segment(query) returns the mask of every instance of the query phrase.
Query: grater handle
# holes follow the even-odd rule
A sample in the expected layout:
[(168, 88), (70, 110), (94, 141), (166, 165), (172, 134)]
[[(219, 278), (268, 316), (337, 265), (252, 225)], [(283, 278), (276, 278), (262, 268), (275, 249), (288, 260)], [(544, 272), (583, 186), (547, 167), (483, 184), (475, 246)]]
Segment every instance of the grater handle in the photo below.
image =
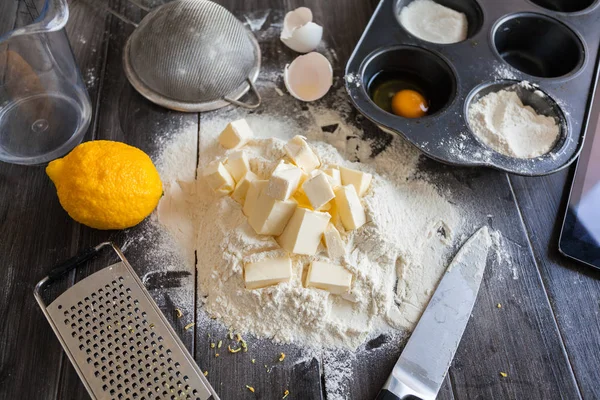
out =
[(101, 249), (107, 246), (112, 246), (121, 258), (122, 254), (115, 249), (115, 245), (111, 242), (104, 242), (96, 246), (86, 249), (75, 256), (55, 266), (49, 273), (49, 274), (36, 284), (34, 291), (34, 296), (46, 314), (46, 305), (42, 298), (41, 293), (46, 286), (48, 284), (64, 274), (72, 270), (87, 261), (95, 257)]
[(48, 274), (48, 281), (52, 281), (75, 268), (85, 262), (95, 257), (98, 253), (100, 249), (97, 247), (91, 247), (84, 250), (75, 256), (59, 264), (53, 268)]

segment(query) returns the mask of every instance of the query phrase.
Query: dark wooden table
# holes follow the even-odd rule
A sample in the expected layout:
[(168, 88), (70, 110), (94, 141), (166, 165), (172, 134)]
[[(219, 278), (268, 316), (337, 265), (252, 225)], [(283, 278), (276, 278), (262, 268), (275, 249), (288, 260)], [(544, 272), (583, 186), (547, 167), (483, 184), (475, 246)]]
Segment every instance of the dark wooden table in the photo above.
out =
[[(503, 233), (510, 257), (495, 259), (488, 267), (475, 308), (439, 399), (600, 399), (600, 273), (562, 258), (557, 251), (557, 239), (573, 168), (546, 177), (526, 178), (483, 169), (460, 169), (426, 161), (422, 167), (442, 185), (453, 192), (486, 223)], [(32, 296), (33, 287), (51, 265), (106, 239), (122, 244), (141, 227), (122, 232), (96, 231), (73, 222), (61, 208), (54, 189), (43, 168), (0, 164), (0, 249), (3, 276), (0, 285), (0, 399), (84, 399), (88, 396)], [(182, 326), (199, 319), (199, 313), (176, 319), (170, 293), (175, 290), (191, 304), (197, 304), (194, 287), (195, 271), (182, 271), (173, 279), (158, 276), (158, 282), (148, 284), (152, 293), (216, 389), (223, 399), (278, 399), (289, 388), (289, 399), (372, 399), (385, 380), (401, 350), (403, 343), (390, 343), (386, 335), (370, 341), (357, 355), (343, 351), (306, 357), (301, 349), (258, 341), (261, 352), (252, 356), (262, 368), (252, 367), (248, 359), (215, 358), (209, 354), (207, 333), (224, 335), (223, 327), (209, 323), (187, 331)], [(202, 115), (169, 112), (146, 101), (129, 86), (121, 66), (122, 47), (134, 28), (97, 7), (102, 2), (138, 22), (145, 12), (123, 0), (72, 0), (67, 32), (93, 103), (93, 120), (84, 140), (111, 139), (138, 146), (155, 158), (158, 151), (152, 132), (194, 127), (202, 138)], [(316, 20), (325, 27), (324, 42), (333, 50), (335, 74), (339, 79), (346, 61), (376, 5), (377, 0), (285, 0), (219, 1), (241, 19), (269, 11), (261, 30), (278, 30), (285, 11), (304, 4), (312, 8)], [(281, 68), (295, 56), (281, 45), (276, 35), (259, 34), (264, 65), (271, 68)], [(141, 276), (156, 267), (144, 263), (145, 248), (133, 245), (126, 254)], [(355, 370), (339, 392), (330, 378), (342, 364)], [(361, 119), (365, 136), (389, 142), (389, 137)], [(268, 372), (262, 365), (271, 363), (282, 348), (287, 352), (287, 359)], [(0, 15), (18, 11), (16, 0), (2, 0)], [(79, 279), (75, 272), (54, 288), (54, 295)], [(161, 0), (146, 0), (145, 5), (151, 7), (161, 4)], [(255, 387), (255, 395), (244, 388), (247, 383)], [(283, 89), (280, 76), (275, 83)], [(268, 107), (270, 93), (264, 93)]]

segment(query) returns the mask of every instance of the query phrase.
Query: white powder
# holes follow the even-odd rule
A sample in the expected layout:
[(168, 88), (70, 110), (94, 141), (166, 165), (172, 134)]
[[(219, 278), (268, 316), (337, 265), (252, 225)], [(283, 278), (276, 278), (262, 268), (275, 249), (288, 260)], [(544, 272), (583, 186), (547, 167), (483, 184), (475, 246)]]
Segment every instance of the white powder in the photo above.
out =
[(436, 43), (454, 43), (462, 41), (467, 38), (468, 26), (467, 18), (464, 14), (439, 4), (431, 0), (415, 0), (401, 10), (400, 15), (400, 21), (405, 29), (415, 36), (423, 40)]
[[(188, 145), (178, 139), (167, 146), (162, 155), (160, 163), (165, 186), (165, 195), (158, 208), (158, 219), (173, 236), (182, 252), (187, 255), (197, 251), (199, 296), (207, 313), (239, 332), (246, 332), (280, 342), (294, 342), (307, 346), (356, 348), (374, 333), (393, 329), (410, 330), (414, 326), (447, 264), (447, 256), (461, 221), (458, 211), (428, 183), (414, 177), (419, 153), (397, 137), (382, 154), (372, 160), (365, 156), (362, 163), (352, 163), (344, 159), (338, 150), (324, 141), (337, 144), (348, 159), (368, 153), (366, 149), (347, 147), (347, 135), (357, 129), (342, 123), (340, 117), (323, 110), (310, 109), (308, 113), (312, 120), (301, 124), (285, 117), (250, 115), (245, 116), (257, 137), (246, 148), (252, 161), (251, 167), (260, 177), (266, 177), (282, 156), (285, 140), (301, 132), (312, 139), (311, 144), (324, 164), (351, 166), (374, 174), (373, 185), (363, 199), (370, 223), (361, 228), (344, 234), (349, 249), (341, 263), (355, 275), (352, 296), (346, 299), (318, 290), (304, 288), (301, 283), (303, 273), (311, 259), (325, 257), (324, 248), (314, 257), (293, 255), (294, 276), (291, 283), (252, 291), (244, 289), (243, 262), (278, 255), (282, 251), (272, 237), (256, 235), (248, 224), (239, 204), (228, 197), (216, 197), (201, 178), (197, 182), (189, 176), (184, 179), (173, 171), (181, 167), (182, 161), (194, 159), (197, 140), (190, 136)], [(234, 112), (201, 121), (200, 168), (209, 162), (227, 154), (217, 143), (218, 134), (230, 120), (237, 117)], [(338, 129), (332, 133), (321, 131), (322, 122), (338, 123)]]
[(532, 107), (524, 105), (516, 92), (512, 90), (503, 90), (487, 94), (470, 106), (468, 114), (469, 125), (475, 134), (489, 147), (501, 153), (518, 158), (533, 158), (545, 154), (551, 150), (558, 139), (560, 130), (556, 120), (552, 117), (538, 114)]

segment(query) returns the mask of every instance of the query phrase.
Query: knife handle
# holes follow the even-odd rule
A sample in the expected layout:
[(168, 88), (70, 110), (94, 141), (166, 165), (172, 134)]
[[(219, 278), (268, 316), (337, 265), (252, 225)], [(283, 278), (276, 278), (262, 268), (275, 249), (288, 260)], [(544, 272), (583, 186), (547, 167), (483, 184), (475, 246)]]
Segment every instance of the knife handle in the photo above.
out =
[(400, 398), (391, 392), (385, 389), (382, 389), (378, 394), (375, 400), (401, 400)]
[(386, 389), (381, 389), (381, 390), (375, 400), (421, 400), (420, 398), (412, 395), (406, 395), (401, 398), (396, 395), (388, 390)]

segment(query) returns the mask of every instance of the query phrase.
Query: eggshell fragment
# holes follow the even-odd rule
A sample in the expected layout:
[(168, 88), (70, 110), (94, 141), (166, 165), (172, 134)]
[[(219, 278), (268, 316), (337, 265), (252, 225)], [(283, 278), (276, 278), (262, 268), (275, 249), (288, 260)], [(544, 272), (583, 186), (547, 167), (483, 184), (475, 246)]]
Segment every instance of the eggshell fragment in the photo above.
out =
[(281, 41), (287, 46), (293, 50), (302, 53), (307, 53), (314, 50), (320, 42), (322, 37), (323, 27), (311, 21), (313, 17), (311, 10), (305, 7), (301, 7), (293, 11), (287, 13), (284, 19), (283, 28), (280, 37)]
[(290, 94), (296, 98), (303, 101), (313, 101), (321, 98), (328, 92), (333, 82), (333, 72), (332, 67), (327, 58), (320, 54), (315, 52), (310, 53), (297, 57), (292, 63), (286, 66), (284, 73), (284, 79), (285, 85)]

